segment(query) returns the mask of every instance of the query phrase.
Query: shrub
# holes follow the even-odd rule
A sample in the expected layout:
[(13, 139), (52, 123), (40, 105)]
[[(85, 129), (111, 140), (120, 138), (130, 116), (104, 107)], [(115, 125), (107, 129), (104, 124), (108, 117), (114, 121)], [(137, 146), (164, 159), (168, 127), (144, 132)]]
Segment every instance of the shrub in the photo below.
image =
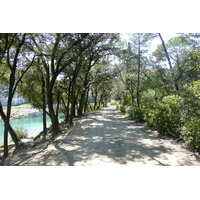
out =
[(157, 109), (150, 109), (146, 110), (146, 111), (144, 115), (145, 124), (151, 128), (155, 129), (156, 125), (156, 119), (158, 111)]
[(181, 107), (180, 102), (181, 98), (179, 96), (171, 95), (172, 96), (168, 96), (164, 97), (161, 103), (157, 105), (156, 109), (154, 110), (150, 110), (146, 113), (144, 118), (146, 122), (147, 125), (157, 130), (159, 133), (171, 136), (174, 138), (178, 138), (180, 136), (181, 124), (182, 126), (181, 119)]
[(129, 118), (131, 116), (132, 108), (131, 106), (124, 106), (125, 112), (125, 113)]
[(20, 139), (27, 138), (28, 136), (28, 130), (23, 127), (15, 127), (15, 131), (17, 135)]
[(181, 139), (183, 139), (183, 141), (186, 147), (191, 150), (195, 152), (199, 152), (200, 154), (200, 118), (196, 117), (192, 117), (190, 120), (185, 123), (182, 129), (181, 134)]
[(126, 111), (125, 106), (120, 105), (120, 107), (119, 108), (122, 113), (125, 113)]
[(200, 81), (195, 81), (197, 82), (193, 82), (193, 87), (185, 88), (182, 92), (181, 94), (182, 98), (182, 121), (184, 125), (183, 126), (181, 132), (181, 137), (180, 137), (183, 141), (186, 147), (191, 150), (196, 152), (200, 152), (200, 91)]
[(144, 115), (146, 111), (146, 109), (143, 109), (135, 107), (128, 106), (124, 106), (117, 104), (117, 110), (119, 110), (124, 114), (125, 114), (130, 118), (133, 120), (135, 120), (137, 122), (145, 122), (144, 117)]
[(136, 108), (132, 108), (130, 114), (129, 113), (130, 118), (136, 121), (137, 122), (142, 122), (140, 123), (145, 122), (144, 117), (146, 110), (147, 109)]
[(120, 110), (120, 104), (118, 102), (116, 105), (116, 110)]

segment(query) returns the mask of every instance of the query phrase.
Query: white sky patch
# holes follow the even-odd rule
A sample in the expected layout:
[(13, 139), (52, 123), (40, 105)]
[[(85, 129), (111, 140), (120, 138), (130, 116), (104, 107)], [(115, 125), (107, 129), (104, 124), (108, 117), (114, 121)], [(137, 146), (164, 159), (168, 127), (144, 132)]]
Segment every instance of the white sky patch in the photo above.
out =
[[(168, 40), (174, 37), (178, 36), (177, 33), (167, 32), (163, 33), (160, 33), (165, 43), (167, 43)], [(151, 43), (150, 49), (149, 47), (150, 52), (152, 52), (156, 50), (158, 44), (161, 44), (161, 41), (159, 37), (158, 37), (154, 39)]]

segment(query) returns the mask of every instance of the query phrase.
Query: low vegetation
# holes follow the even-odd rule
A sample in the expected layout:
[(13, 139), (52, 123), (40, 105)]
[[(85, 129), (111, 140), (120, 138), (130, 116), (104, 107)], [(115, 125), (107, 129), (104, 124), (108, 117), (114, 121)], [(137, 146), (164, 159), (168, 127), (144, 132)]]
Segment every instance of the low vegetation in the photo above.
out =
[(133, 120), (137, 122), (143, 122), (152, 129), (157, 130), (161, 134), (171, 137), (184, 144), (184, 146), (192, 151), (200, 153), (200, 94), (199, 96), (200, 81), (198, 81), (193, 83), (193, 87), (188, 88), (183, 91), (179, 95), (175, 95), (165, 96), (159, 103), (155, 104), (153, 108), (149, 109), (147, 108), (145, 109), (122, 105), (118, 105), (116, 108)]
[(15, 131), (18, 137), (18, 138), (23, 139), (28, 137), (28, 130), (21, 126), (22, 127), (15, 127)]

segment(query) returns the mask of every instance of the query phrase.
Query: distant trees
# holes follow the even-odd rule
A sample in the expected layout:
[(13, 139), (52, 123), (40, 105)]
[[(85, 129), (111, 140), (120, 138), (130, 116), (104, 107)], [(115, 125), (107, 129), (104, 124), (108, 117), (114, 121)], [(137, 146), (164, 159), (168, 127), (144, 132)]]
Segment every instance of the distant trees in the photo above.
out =
[(132, 105), (136, 105), (138, 108), (142, 106), (141, 103), (141, 80), (142, 76), (144, 76), (143, 72), (145, 69), (147, 65), (147, 58), (148, 46), (150, 42), (155, 36), (155, 34), (150, 34), (137, 33), (133, 34), (130, 34), (130, 40), (125, 48), (119, 50), (117, 54), (118, 57), (120, 61), (120, 63), (116, 65), (117, 70), (118, 68), (119, 76), (121, 80), (125, 86), (126, 89), (129, 93), (131, 97), (131, 103)]

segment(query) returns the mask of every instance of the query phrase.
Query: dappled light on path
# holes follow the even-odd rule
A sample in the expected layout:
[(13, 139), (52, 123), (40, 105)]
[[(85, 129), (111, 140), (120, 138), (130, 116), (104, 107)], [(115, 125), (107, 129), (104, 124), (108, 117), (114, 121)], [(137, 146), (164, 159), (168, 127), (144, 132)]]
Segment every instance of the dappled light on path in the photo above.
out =
[(188, 152), (179, 145), (172, 142), (172, 141), (160, 138), (156, 131), (152, 131), (140, 124), (134, 122), (127, 119), (118, 112), (114, 110), (114, 107), (110, 107), (105, 109), (86, 114), (81, 118), (75, 121), (76, 125), (70, 130), (70, 135), (64, 134), (58, 137), (55, 143), (50, 144), (47, 148), (41, 146), (38, 150), (38, 155), (30, 152), (13, 156), (8, 163), (14, 165), (56, 165), (79, 166), (89, 166), (96, 165), (100, 166), (115, 165), (153, 165), (164, 166), (187, 165), (200, 165), (200, 163), (192, 153)]

